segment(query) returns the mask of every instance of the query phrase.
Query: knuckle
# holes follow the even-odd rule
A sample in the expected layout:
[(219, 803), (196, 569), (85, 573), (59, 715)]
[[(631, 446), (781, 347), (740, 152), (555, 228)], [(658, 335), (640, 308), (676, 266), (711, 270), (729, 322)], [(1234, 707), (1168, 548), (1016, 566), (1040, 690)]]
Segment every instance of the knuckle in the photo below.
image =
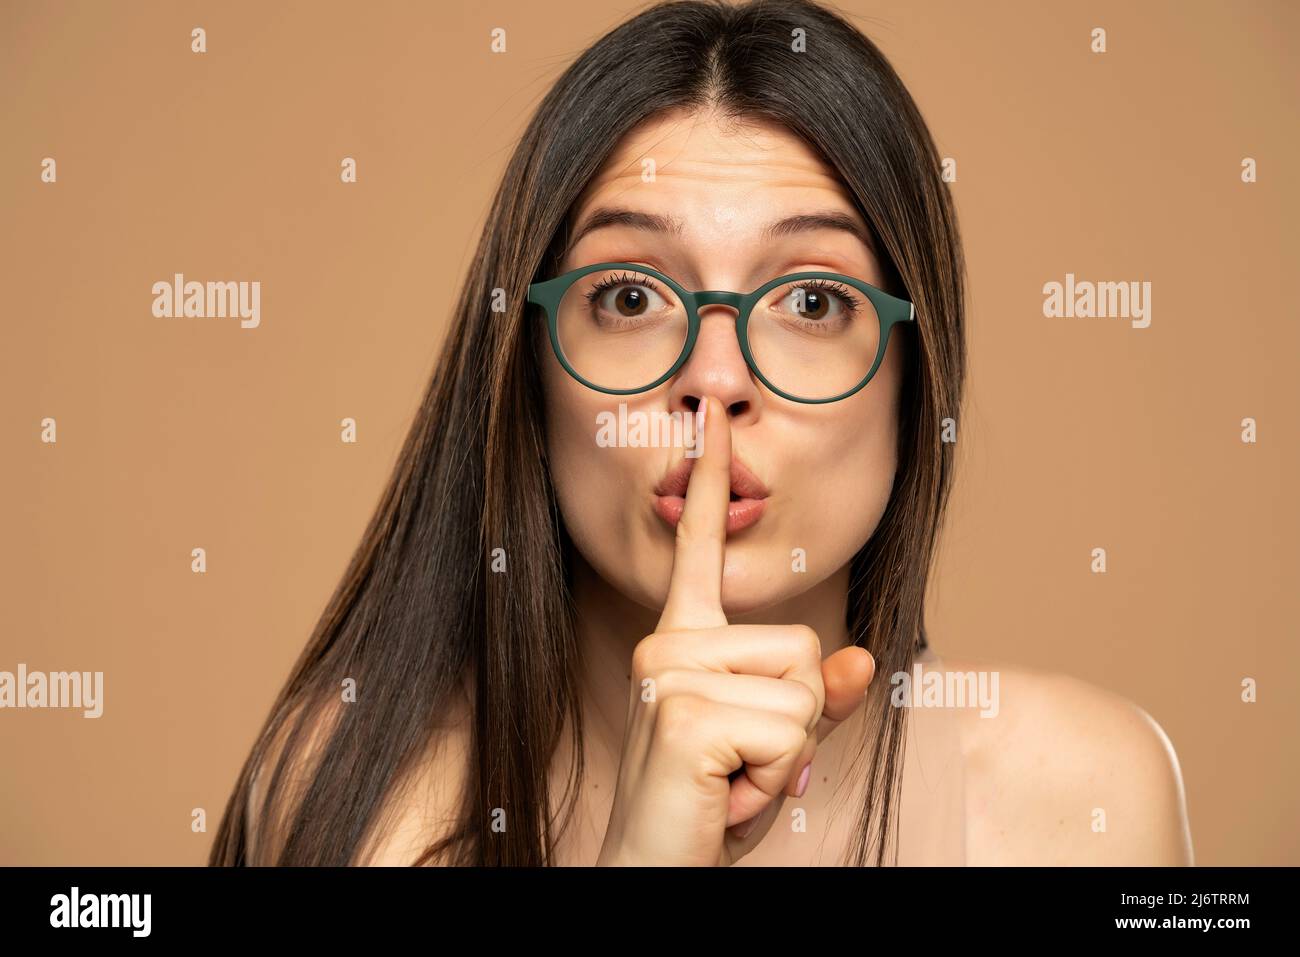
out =
[(784, 724), (785, 739), (782, 750), (796, 757), (802, 751), (809, 737), (809, 732), (807, 728), (799, 725), (796, 721), (791, 721)]
[(822, 704), (821, 698), (815, 690), (802, 682), (795, 682), (796, 693), (800, 699), (797, 712), (803, 719), (806, 728), (811, 729), (815, 724), (820, 715)]
[(655, 633), (642, 638), (634, 647), (631, 663), (633, 674), (637, 680), (654, 674), (662, 658), (661, 652), (663, 644), (663, 638), (661, 634)]
[(821, 653), (821, 644), (819, 635), (812, 627), (805, 624), (794, 625), (794, 634), (802, 654), (806, 657), (812, 656), (820, 663)]
[(707, 706), (705, 699), (693, 694), (676, 694), (660, 701), (656, 710), (655, 723), (655, 736), (671, 743), (689, 740), (696, 733)]
[(656, 701), (661, 702), (673, 696), (685, 693), (684, 689), (687, 685), (687, 679), (682, 669), (669, 668), (660, 671), (653, 677)]

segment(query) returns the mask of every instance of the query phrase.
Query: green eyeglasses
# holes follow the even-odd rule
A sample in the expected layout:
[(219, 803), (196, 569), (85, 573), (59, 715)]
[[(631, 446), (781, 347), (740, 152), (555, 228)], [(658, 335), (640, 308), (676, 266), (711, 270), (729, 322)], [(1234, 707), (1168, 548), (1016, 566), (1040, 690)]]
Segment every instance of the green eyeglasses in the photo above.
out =
[(585, 386), (608, 395), (629, 395), (651, 390), (670, 379), (687, 361), (699, 336), (701, 307), (718, 303), (737, 309), (736, 331), (743, 357), (751, 371), (768, 389), (785, 399), (805, 403), (828, 403), (852, 396), (871, 380), (883, 360), (892, 327), (915, 319), (914, 305), (853, 277), (830, 272), (798, 272), (774, 278), (748, 294), (719, 290), (690, 291), (668, 276), (644, 266), (615, 262), (589, 265), (529, 286), (528, 301), (542, 307), (547, 316), (551, 346), (563, 369)]

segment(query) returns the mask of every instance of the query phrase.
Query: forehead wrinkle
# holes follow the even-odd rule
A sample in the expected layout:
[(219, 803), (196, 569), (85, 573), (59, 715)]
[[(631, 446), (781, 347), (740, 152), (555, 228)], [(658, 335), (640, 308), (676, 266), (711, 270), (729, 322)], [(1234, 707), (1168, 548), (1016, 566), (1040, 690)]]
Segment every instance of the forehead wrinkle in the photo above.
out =
[[(853, 251), (837, 254), (856, 259), (861, 251), (870, 263), (876, 256), (869, 223), (865, 223), (846, 185), (821, 157), (778, 139), (765, 146), (756, 143), (767, 134), (762, 130), (735, 129), (721, 136), (698, 132), (699, 120), (684, 127), (680, 121), (652, 127), (625, 141), (593, 181), (570, 228), (589, 218), (595, 209), (616, 208), (668, 217), (682, 223), (678, 237), (688, 246), (697, 247), (701, 241), (730, 248), (736, 245), (779, 246), (801, 235), (811, 249), (830, 250), (836, 246), (830, 232), (773, 231), (773, 225), (788, 218), (829, 213), (852, 222), (858, 228)], [(644, 181), (641, 161), (675, 140), (668, 148), (669, 157), (655, 166), (655, 181)], [(789, 199), (784, 209), (770, 209), (774, 192), (801, 193)], [(636, 236), (637, 229), (611, 227), (613, 235)], [(760, 223), (752, 214), (762, 207), (770, 210)], [(671, 185), (666, 192), (652, 192), (662, 181)], [(570, 239), (565, 248), (566, 258), (579, 240)], [(631, 243), (641, 244), (652, 237), (645, 234)], [(839, 238), (847, 241), (853, 234), (845, 230)], [(674, 240), (670, 235), (662, 236), (664, 243)]]

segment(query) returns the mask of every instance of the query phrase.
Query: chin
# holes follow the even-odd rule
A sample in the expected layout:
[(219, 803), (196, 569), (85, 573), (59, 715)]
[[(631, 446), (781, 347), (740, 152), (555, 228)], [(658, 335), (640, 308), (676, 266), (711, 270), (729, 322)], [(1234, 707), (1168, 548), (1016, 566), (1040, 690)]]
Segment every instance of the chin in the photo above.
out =
[(723, 610), (729, 621), (734, 621), (740, 618), (762, 612), (766, 608), (778, 603), (783, 596), (777, 596), (775, 603), (771, 594), (763, 595), (754, 594), (752, 590), (742, 586), (738, 588), (730, 588), (724, 584), (722, 592), (722, 602)]
[(752, 615), (759, 619), (763, 610), (777, 607), (802, 593), (812, 583), (805, 581), (793, 581), (793, 574), (783, 581), (775, 581), (769, 576), (760, 575), (743, 563), (728, 558), (724, 571), (721, 593), (722, 608), (729, 620)]

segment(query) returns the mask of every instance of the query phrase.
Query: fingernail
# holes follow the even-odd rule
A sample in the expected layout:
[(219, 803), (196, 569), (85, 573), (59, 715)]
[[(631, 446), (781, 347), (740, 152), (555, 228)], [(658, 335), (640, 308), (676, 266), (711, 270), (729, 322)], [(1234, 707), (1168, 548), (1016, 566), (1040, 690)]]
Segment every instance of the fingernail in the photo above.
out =
[(708, 398), (706, 395), (701, 401), (698, 412), (698, 430), (702, 432), (705, 426), (708, 408)]
[(811, 769), (811, 760), (804, 767), (799, 777), (796, 788), (796, 797), (803, 797), (809, 781)]

